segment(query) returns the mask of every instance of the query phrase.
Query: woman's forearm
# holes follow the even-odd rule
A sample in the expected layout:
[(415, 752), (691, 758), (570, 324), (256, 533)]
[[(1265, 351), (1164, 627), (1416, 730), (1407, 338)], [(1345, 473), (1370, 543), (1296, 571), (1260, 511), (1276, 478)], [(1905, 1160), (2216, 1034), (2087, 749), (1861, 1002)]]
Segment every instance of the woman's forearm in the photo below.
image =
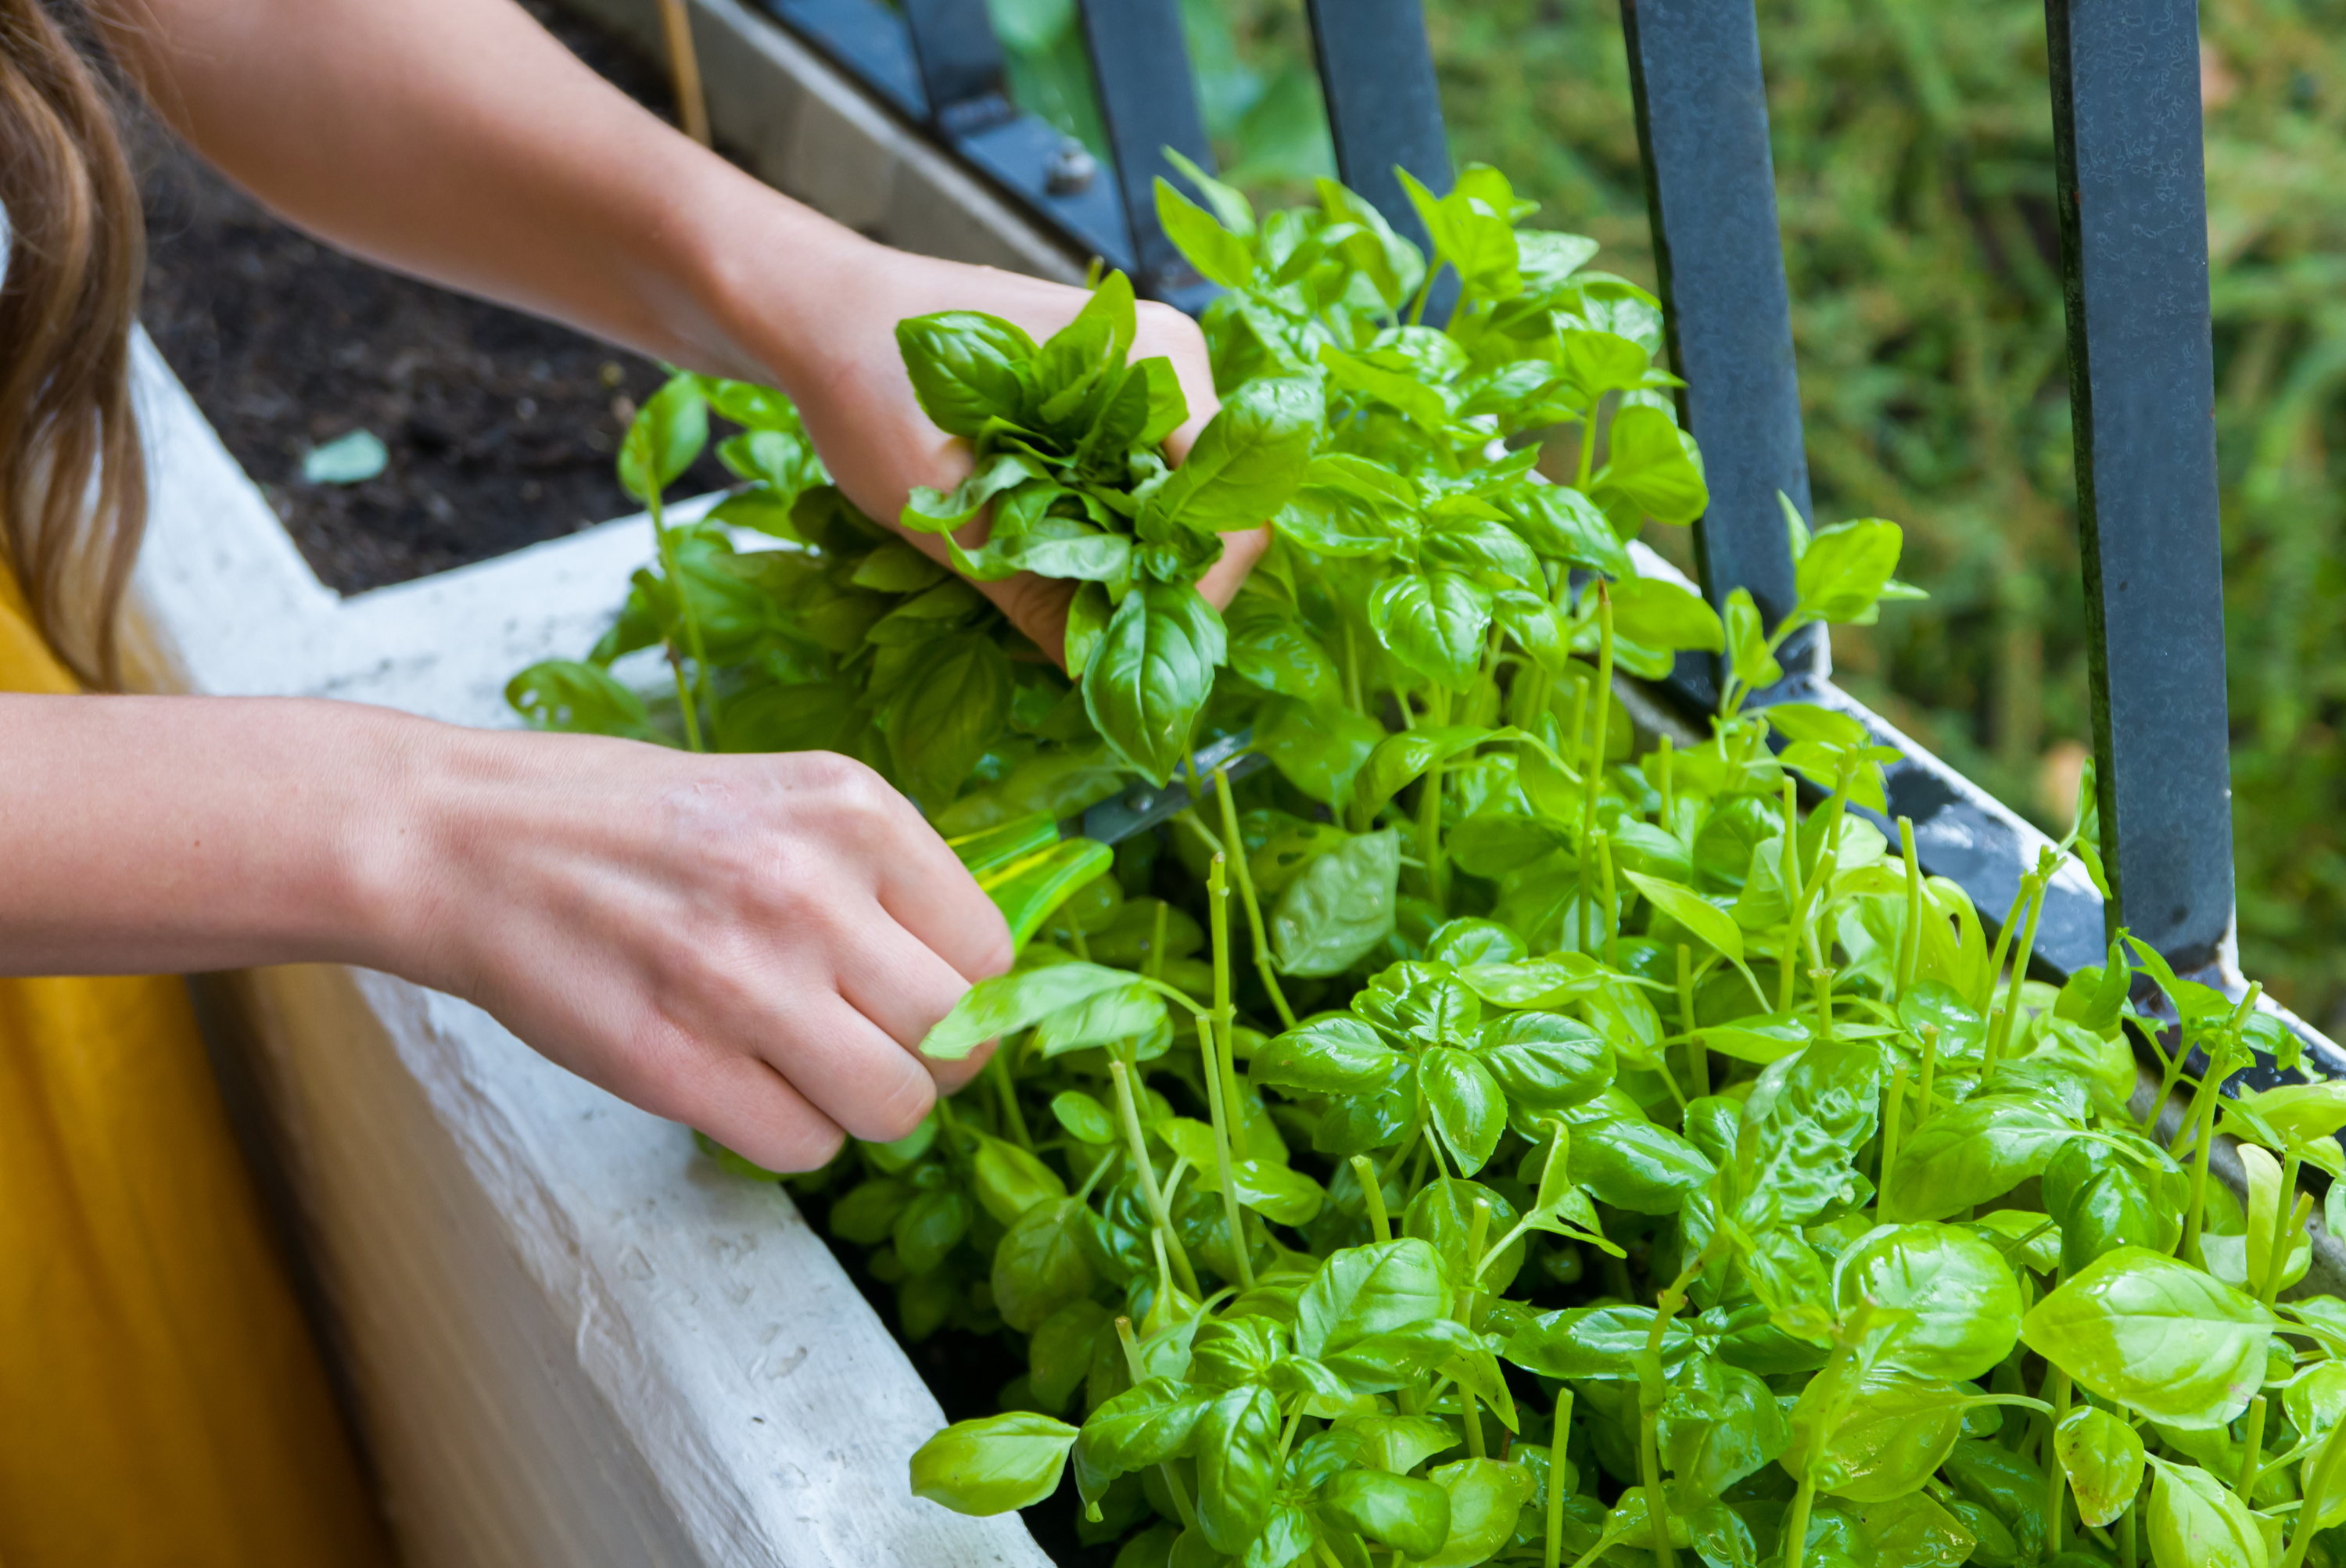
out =
[(161, 112), (202, 153), (275, 211), (339, 247), (408, 273), (564, 321), (652, 356), (713, 372), (780, 380), (793, 372), (741, 343), (739, 295), (745, 270), (756, 269), (763, 309), (801, 315), (875, 246), (775, 191), (671, 130), (586, 67), (509, 0), (105, 0), (112, 40)]
[(396, 902), (403, 857), (430, 833), (425, 779), (460, 771), (471, 739), (465, 732), (357, 705), (271, 699), (46, 697), (0, 694), (0, 974), (127, 972), (214, 969), (286, 960), (335, 959), (382, 965), (385, 907)]

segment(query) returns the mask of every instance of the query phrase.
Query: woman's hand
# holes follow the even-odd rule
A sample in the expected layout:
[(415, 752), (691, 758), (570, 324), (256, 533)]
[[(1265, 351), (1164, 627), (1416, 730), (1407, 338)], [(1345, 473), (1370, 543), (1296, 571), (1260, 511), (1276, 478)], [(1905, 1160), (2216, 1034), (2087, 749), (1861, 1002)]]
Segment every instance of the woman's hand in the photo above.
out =
[[(842, 490), (869, 515), (893, 524), (915, 485), (950, 492), (972, 469), (967, 443), (937, 429), (920, 408), (901, 359), (893, 329), (904, 318), (953, 310), (978, 311), (1010, 320), (1041, 341), (1072, 320), (1090, 298), (1085, 290), (985, 268), (919, 257), (850, 239), (823, 265), (832, 303), (774, 327), (788, 341), (766, 358), (795, 401), (820, 453)], [(1194, 321), (1167, 305), (1142, 301), (1130, 361), (1165, 357), (1173, 367), (1188, 406), (1188, 419), (1167, 439), (1168, 454), (1178, 463), (1218, 408), (1204, 338)], [(1023, 575), (978, 585), (1022, 631), (1056, 659), (1060, 656), (1074, 584)], [(1226, 606), (1270, 542), (1266, 526), (1223, 535), (1224, 554), (1198, 585), (1216, 607)], [(943, 564), (951, 562), (942, 538), (911, 533), (912, 542)], [(957, 535), (967, 548), (984, 542), (988, 524), (983, 518)]]
[(354, 704), (274, 698), (0, 696), (0, 749), (11, 770), (0, 800), (0, 974), (148, 973), (336, 961), (391, 972), (477, 1003), (549, 1059), (652, 1112), (695, 1126), (769, 1169), (812, 1169), (853, 1135), (900, 1137), (984, 1060), (930, 1064), (916, 1046), (975, 981), (1006, 969), (1012, 952), (1002, 915), (907, 800), (862, 765), (829, 755), (699, 756), (599, 737), (466, 730)]
[(917, 1045), (975, 981), (1005, 971), (1013, 954), (1003, 916), (910, 803), (864, 766), (830, 754), (702, 757), (586, 736), (444, 736), (453, 763), (429, 767), (432, 829), (380, 899), (390, 969), (478, 1003), (547, 1057), (652, 1113), (692, 1125), (770, 1170), (805, 1171), (828, 1161), (847, 1134), (878, 1142), (902, 1137), (984, 1064), (984, 1053), (950, 1064), (921, 1058)]

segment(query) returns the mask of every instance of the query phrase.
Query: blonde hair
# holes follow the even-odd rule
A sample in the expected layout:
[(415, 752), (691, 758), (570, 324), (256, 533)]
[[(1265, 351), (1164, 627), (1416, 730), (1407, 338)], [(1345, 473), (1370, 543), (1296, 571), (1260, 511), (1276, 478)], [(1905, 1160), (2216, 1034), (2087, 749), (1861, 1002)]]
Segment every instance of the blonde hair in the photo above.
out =
[(145, 237), (137, 190), (107, 89), (68, 31), (38, 0), (0, 0), (0, 214), (6, 220), (5, 272), (0, 280), (0, 546), (49, 646), (87, 683), (109, 688), (120, 685), (119, 613), (145, 523), (148, 480), (130, 395), (130, 338), (145, 265)]

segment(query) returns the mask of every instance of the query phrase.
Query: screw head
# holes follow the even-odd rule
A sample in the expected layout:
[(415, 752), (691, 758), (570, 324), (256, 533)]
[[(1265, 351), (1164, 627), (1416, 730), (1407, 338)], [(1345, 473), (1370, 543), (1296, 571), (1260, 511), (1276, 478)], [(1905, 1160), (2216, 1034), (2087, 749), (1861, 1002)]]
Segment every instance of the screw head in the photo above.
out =
[(1049, 195), (1066, 196), (1080, 194), (1090, 187), (1098, 173), (1098, 162), (1079, 141), (1066, 137), (1046, 162), (1045, 187)]

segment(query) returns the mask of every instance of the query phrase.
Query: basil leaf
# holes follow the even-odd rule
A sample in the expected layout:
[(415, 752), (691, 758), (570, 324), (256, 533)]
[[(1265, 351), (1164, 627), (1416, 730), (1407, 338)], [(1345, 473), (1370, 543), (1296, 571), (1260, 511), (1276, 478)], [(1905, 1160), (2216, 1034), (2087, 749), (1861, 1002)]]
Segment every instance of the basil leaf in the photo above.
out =
[(1214, 668), (1226, 658), (1226, 634), (1219, 616), (1195, 588), (1186, 584), (1148, 582), (1136, 585), (1118, 606), (1085, 667), (1082, 682), (1086, 712), (1105, 739), (1135, 769), (1162, 786), (1189, 749), (1196, 719), (1212, 688)]
[(2058, 1150), (2075, 1135), (2076, 1128), (2058, 1113), (2031, 1097), (1989, 1094), (1936, 1114), (1902, 1145), (1890, 1196), (1899, 1215), (1940, 1220), (2006, 1193), (2032, 1176), (2041, 1175)]
[(1281, 895), (1270, 921), (1273, 953), (1280, 971), (1298, 977), (1340, 974), (1382, 942), (1393, 929), (1400, 864), (1399, 836), (1394, 830), (1357, 836), (1341, 848), (1316, 857)]
[(598, 666), (566, 660), (546, 660), (530, 666), (513, 677), (505, 689), (505, 702), (534, 728), (566, 732), (590, 733), (667, 744), (651, 728), (648, 713), (641, 698)]
[(1594, 569), (1624, 584), (1637, 580), (1626, 549), (1599, 508), (1581, 491), (1566, 485), (1529, 481), (1511, 487), (1493, 498), (1508, 515), (1527, 544), (1541, 557)]
[(1369, 625), (1382, 646), (1409, 668), (1454, 690), (1465, 690), (1477, 674), (1494, 604), (1494, 591), (1484, 583), (1455, 572), (1428, 568), (1401, 571), (1380, 581), (1369, 597)]
[(1902, 533), (1898, 524), (1880, 519), (1863, 519), (1818, 532), (1796, 567), (1800, 613), (1820, 620), (1844, 623), (1866, 620), (1895, 569), (1902, 545)]
[(1397, 410), (1419, 427), (1429, 437), (1439, 439), (1448, 424), (1450, 407), (1439, 389), (1406, 371), (1382, 366), (1345, 352), (1332, 345), (1323, 345), (1319, 351), (1319, 362), (1327, 369), (1330, 385)]
[(1245, 289), (1252, 280), (1256, 270), (1256, 259), (1245, 239), (1227, 229), (1211, 215), (1182, 195), (1161, 176), (1154, 181), (1156, 211), (1166, 234), (1203, 277), (1228, 289)]
[(2256, 1514), (2225, 1483), (2200, 1468), (2158, 1461), (2147, 1520), (2152, 1556), (2160, 1568), (2266, 1568), (2269, 1559), (2264, 1533)]
[(1198, 1424), (1213, 1401), (1210, 1393), (1187, 1387), (1181, 1379), (1161, 1376), (1146, 1380), (1105, 1401), (1086, 1419), (1073, 1449), (1079, 1492), (1088, 1501), (1097, 1498), (1117, 1476), (1184, 1455), (1192, 1448)]
[(986, 1040), (1032, 1025), (1045, 1016), (1080, 1003), (1092, 995), (1129, 986), (1135, 978), (1128, 972), (1096, 964), (1069, 962), (1017, 971), (979, 982), (922, 1043), (922, 1054), (936, 1060), (959, 1060)]
[(641, 406), (624, 438), (617, 463), (618, 483), (630, 494), (650, 504), (698, 459), (708, 442), (708, 407), (698, 378), (687, 372), (674, 375)]
[(1357, 773), (1388, 733), (1379, 721), (1341, 706), (1275, 698), (1261, 708), (1255, 724), (1255, 745), (1305, 797), (1333, 806), (1350, 799)]
[(1478, 1060), (1512, 1103), (1534, 1109), (1556, 1109), (1576, 1105), (1594, 1097), (1612, 1082), (1616, 1064), (1614, 1051), (1602, 1037), (1586, 1025), (1554, 1013), (1530, 1012), (1513, 1014), (1483, 1026), (1474, 1047)]
[(1434, 1481), (1373, 1470), (1352, 1470), (1340, 1472), (1322, 1487), (1318, 1506), (1337, 1523), (1407, 1558), (1430, 1558), (1448, 1540), (1451, 1525), (1450, 1492)]
[(1341, 684), (1334, 662), (1317, 638), (1297, 622), (1277, 616), (1258, 616), (1231, 630), (1229, 641), (1229, 665), (1238, 676), (1268, 691), (1308, 703), (1334, 703), (1341, 700)]
[(1232, 1553), (1245, 1549), (1264, 1528), (1271, 1513), (1279, 1475), (1280, 1409), (1268, 1389), (1247, 1388), (1228, 1391), (1216, 1400), (1200, 1417), (1196, 1432), (1195, 1453), (1198, 1488), (1196, 1508), (1198, 1530), (1217, 1550)]
[(1250, 1065), (1249, 1077), (1257, 1084), (1321, 1094), (1365, 1092), (1385, 1084), (1406, 1061), (1373, 1028), (1349, 1014), (1333, 1014), (1313, 1019), (1279, 1035), (1260, 1047)]
[(948, 433), (974, 439), (983, 433), (991, 418), (1016, 423), (1023, 417), (1025, 389), (1018, 370), (1035, 358), (1037, 348), (1027, 333), (1008, 321), (977, 312), (954, 311), (900, 321), (895, 331), (899, 348), (919, 403), (933, 423)]
[(1471, 726), (1445, 726), (1393, 733), (1380, 742), (1357, 777), (1354, 794), (1372, 815), (1398, 791), (1428, 770), (1489, 740), (1512, 732)]
[(1713, 1166), (1695, 1146), (1675, 1133), (1634, 1115), (1622, 1115), (1600, 1102), (1570, 1109), (1566, 1118), (1573, 1129), (1567, 1164), (1573, 1182), (1586, 1187), (1601, 1202), (1639, 1213), (1663, 1215), (1675, 1213), (1688, 1196), (1707, 1185), (1715, 1174)]
[[(1491, 1326), (1508, 1337), (1501, 1353), (1510, 1362), (1537, 1375), (1563, 1379), (1635, 1380), (1650, 1338), (1654, 1308), (1625, 1306), (1572, 1308), (1536, 1314), (1517, 1303), (1504, 1302), (1495, 1305)], [(1661, 1357), (1666, 1369), (1677, 1366), (1698, 1349), (1693, 1329), (1677, 1319), (1666, 1325)]]
[(980, 634), (964, 634), (939, 639), (926, 648), (889, 706), (888, 734), (892, 761), (903, 787), (933, 813), (949, 801), (1008, 721), (1014, 678), (1007, 656), (994, 638)]
[(1632, 577), (1612, 584), (1609, 594), (1617, 636), (1657, 649), (1719, 652), (1724, 650), (1725, 629), (1717, 613), (1699, 596), (1673, 583), (1658, 578)]
[(1622, 498), (1640, 514), (1666, 524), (1688, 524), (1703, 513), (1708, 499), (1699, 456), (1691, 441), (1660, 409), (1637, 405), (1621, 408), (1606, 431), (1610, 459), (1593, 487), (1601, 494), (1608, 492)]
[[(1796, 1474), (1821, 1491), (1859, 1502), (1882, 1502), (1917, 1491), (1944, 1461), (1962, 1435), (1963, 1390), (1952, 1382), (1879, 1369), (1860, 1379), (1852, 1393), (1835, 1390), (1826, 1379), (1812, 1380), (1790, 1414), (1792, 1441), (1786, 1469), (1800, 1455), (1814, 1451), (1815, 1461)], [(1820, 1433), (1820, 1423), (1831, 1421), (1830, 1429)]]
[(1438, 1261), (1431, 1245), (1421, 1239), (1404, 1238), (1371, 1246), (1340, 1249), (1322, 1261), (1312, 1280), (1297, 1300), (1295, 1342), (1298, 1354), (1324, 1360), (1374, 1336), (1405, 1329), (1440, 1316), (1448, 1306)]
[(1505, 524), (1477, 516), (1439, 518), (1427, 528), (1420, 542), (1421, 559), (1429, 566), (1452, 571), (1475, 579), (1494, 589), (1544, 584), (1544, 576), (1531, 550)]
[(1744, 956), (1741, 934), (1733, 917), (1688, 889), (1634, 871), (1627, 871), (1626, 878), (1661, 912), (1730, 961), (1739, 962)]
[(1083, 1143), (1102, 1147), (1116, 1145), (1120, 1135), (1114, 1120), (1093, 1096), (1079, 1090), (1067, 1090), (1056, 1095), (1050, 1103), (1054, 1117), (1068, 1134)]
[(1051, 1417), (1029, 1411), (1013, 1411), (951, 1425), (921, 1446), (909, 1462), (913, 1492), (964, 1514), (985, 1515), (1003, 1513), (1038, 1503), (1056, 1491), (1078, 1430)]
[(1424, 1052), (1419, 1059), (1419, 1080), (1434, 1127), (1460, 1172), (1471, 1176), (1488, 1160), (1507, 1124), (1504, 1095), (1485, 1068), (1467, 1051), (1438, 1045)]
[(2103, 1527), (2114, 1522), (2137, 1497), (2146, 1468), (2144, 1440), (2127, 1422), (2108, 1411), (2090, 1407), (2072, 1410), (2054, 1431), (2054, 1449), (2075, 1496), (2083, 1523)]
[(1239, 387), (1222, 404), (1178, 469), (1144, 505), (1144, 516), (1153, 515), (1197, 533), (1209, 533), (1254, 527), (1269, 522), (1296, 492), (1318, 439), (1323, 410), (1318, 387), (1310, 382), (1260, 379)]
[(1775, 1395), (1759, 1377), (1710, 1356), (1688, 1356), (1673, 1380), (1659, 1416), (1658, 1433), (1662, 1456), (1678, 1479), (1701, 1495), (1716, 1496), (1780, 1457), (1790, 1444), (1790, 1430)]
[(1008, 1327), (1029, 1333), (1056, 1311), (1089, 1295), (1095, 1280), (1081, 1243), (1087, 1221), (1087, 1207), (1070, 1197), (1040, 1201), (1025, 1210), (996, 1246), (989, 1277), (995, 1307)]
[(2022, 1300), (2011, 1269), (1996, 1248), (1970, 1232), (1945, 1225), (1923, 1223), (1877, 1227), (1841, 1259), (1836, 1277), (1836, 1298), (1844, 1315), (1863, 1300), (1910, 1314), (1886, 1331), (1877, 1363), (1923, 1377), (1959, 1381), (1984, 1376), (2008, 1356), (2019, 1334)]
[(1515, 1532), (1519, 1516), (1533, 1490), (1530, 1474), (1522, 1465), (1470, 1457), (1429, 1471), (1427, 1479), (1449, 1494), (1450, 1529), (1443, 1547), (1417, 1568), (1471, 1568), (1494, 1556)]
[(1011, 1225), (1036, 1205), (1067, 1196), (1065, 1182), (1032, 1152), (1005, 1139), (979, 1134), (980, 1144), (972, 1166), (972, 1187), (981, 1207), (1000, 1224)]
[(2227, 1424), (2243, 1411), (2265, 1378), (2266, 1351), (2275, 1319), (2253, 1299), (2191, 1267), (2142, 1247), (2122, 1247), (2101, 1257), (2035, 1305), (2022, 1320), (2022, 1339), (2096, 1395), (2123, 1403), (2157, 1421), (2187, 1430), (2205, 1430)]

